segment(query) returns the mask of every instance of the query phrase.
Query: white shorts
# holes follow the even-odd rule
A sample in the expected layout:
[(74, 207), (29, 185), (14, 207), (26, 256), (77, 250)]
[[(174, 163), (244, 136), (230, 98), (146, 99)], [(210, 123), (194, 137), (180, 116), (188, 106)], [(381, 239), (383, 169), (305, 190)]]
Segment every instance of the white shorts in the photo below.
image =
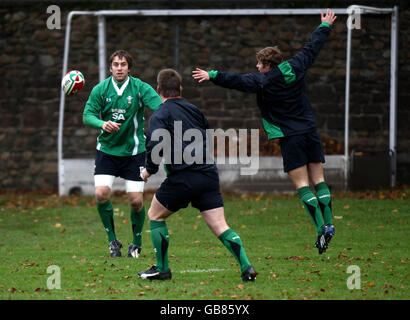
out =
[[(112, 189), (113, 181), (114, 183), (115, 176), (109, 175), (97, 174), (99, 175), (94, 175), (94, 177), (95, 187), (102, 186), (106, 186)], [(144, 181), (139, 181), (125, 180), (125, 184), (126, 190), (127, 193), (132, 192), (143, 192), (145, 183)]]

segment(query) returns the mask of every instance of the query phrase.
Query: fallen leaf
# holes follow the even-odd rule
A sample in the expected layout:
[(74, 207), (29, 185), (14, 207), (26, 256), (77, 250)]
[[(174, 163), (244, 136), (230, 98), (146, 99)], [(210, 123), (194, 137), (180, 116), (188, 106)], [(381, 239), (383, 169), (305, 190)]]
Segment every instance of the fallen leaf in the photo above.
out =
[(244, 286), (242, 285), (244, 284), (238, 284), (237, 287), (238, 289), (242, 290)]

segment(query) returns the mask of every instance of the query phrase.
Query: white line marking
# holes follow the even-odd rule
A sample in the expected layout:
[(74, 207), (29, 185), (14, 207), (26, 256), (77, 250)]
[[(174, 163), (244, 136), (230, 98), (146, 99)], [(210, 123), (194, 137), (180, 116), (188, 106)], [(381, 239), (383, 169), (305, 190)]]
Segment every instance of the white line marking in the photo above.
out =
[(203, 269), (187, 270), (183, 270), (179, 272), (181, 273), (204, 273), (213, 272), (224, 271), (227, 269), (214, 268), (210, 268), (212, 269)]

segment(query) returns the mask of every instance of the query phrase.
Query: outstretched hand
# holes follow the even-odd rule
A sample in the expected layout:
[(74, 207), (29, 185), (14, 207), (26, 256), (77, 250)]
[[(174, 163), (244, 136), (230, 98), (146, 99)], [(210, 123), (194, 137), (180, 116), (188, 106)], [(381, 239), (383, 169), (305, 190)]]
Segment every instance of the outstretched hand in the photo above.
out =
[(337, 17), (333, 11), (328, 8), (325, 15), (322, 12), (321, 15), (321, 19), (322, 23), (325, 22), (330, 23), (328, 24), (332, 25), (334, 21), (335, 21)]
[(208, 72), (204, 70), (197, 68), (196, 69), (192, 71), (192, 77), (200, 83), (202, 82), (210, 79)]

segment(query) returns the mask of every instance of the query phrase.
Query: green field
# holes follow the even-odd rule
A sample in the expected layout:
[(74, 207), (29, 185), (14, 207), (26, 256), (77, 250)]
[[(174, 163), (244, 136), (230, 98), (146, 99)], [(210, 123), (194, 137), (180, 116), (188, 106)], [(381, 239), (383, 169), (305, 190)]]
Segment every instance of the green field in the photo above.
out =
[[(173, 276), (172, 280), (159, 282), (142, 280), (137, 277), (137, 272), (150, 267), (155, 261), (147, 222), (144, 227), (142, 256), (138, 259), (122, 258), (110, 258), (105, 233), (91, 197), (59, 197), (55, 195), (15, 194), (0, 195), (0, 299), (39, 299), (43, 300), (78, 299), (111, 299), (237, 300), (256, 299), (260, 300), (303, 299), (321, 300), (338, 299), (409, 299), (409, 220), (410, 216), (409, 189), (403, 190), (355, 194), (335, 193), (333, 203), (336, 234), (325, 254), (319, 255), (314, 245), (315, 233), (312, 222), (295, 195), (225, 195), (225, 212), (228, 224), (241, 236), (249, 259), (259, 273), (255, 283), (242, 283), (237, 263), (224, 246), (210, 232), (197, 211), (190, 207), (175, 214), (167, 220), (170, 236), (169, 261)], [(116, 233), (124, 245), (122, 252), (124, 256), (131, 239), (129, 208), (125, 197), (120, 195), (112, 198), (115, 211)], [(348, 266), (360, 267), (360, 279), (355, 280), (361, 289), (351, 289), (347, 287), (348, 278), (359, 273), (347, 273)], [(61, 289), (46, 286), (48, 277), (57, 276), (56, 269), (46, 272), (50, 266), (57, 266), (60, 271)], [(146, 196), (145, 207), (149, 208), (150, 196)]]

